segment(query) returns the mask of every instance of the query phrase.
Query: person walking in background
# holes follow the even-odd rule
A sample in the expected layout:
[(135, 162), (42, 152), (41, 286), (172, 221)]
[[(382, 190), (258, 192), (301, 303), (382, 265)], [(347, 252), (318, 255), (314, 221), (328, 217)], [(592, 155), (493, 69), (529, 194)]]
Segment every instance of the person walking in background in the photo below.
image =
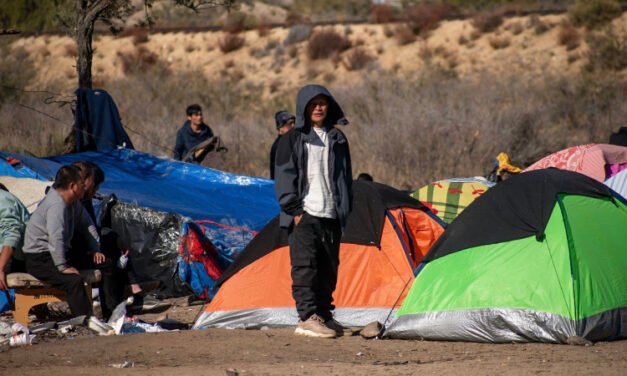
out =
[(6, 275), (12, 272), (25, 272), (24, 257), (22, 250), (26, 225), (30, 217), (28, 210), (17, 197), (10, 193), (4, 185), (0, 184), (0, 244), (1, 248), (0, 253), (0, 290), (8, 290)]
[(278, 148), (278, 143), (281, 137), (294, 127), (295, 121), (295, 116), (287, 111), (283, 110), (279, 111), (275, 114), (275, 122), (278, 135), (277, 136), (271, 147), (270, 156), (270, 179), (274, 180), (274, 168), (277, 146)]
[(347, 137), (335, 125), (348, 123), (340, 106), (327, 89), (319, 85), (307, 85), (300, 90), (297, 96), (296, 126), (279, 139), (275, 164), (275, 192), (281, 208), (280, 226), (288, 229), (291, 265), (292, 293), (300, 320), (294, 334), (324, 338), (333, 338), (343, 334), (344, 329), (332, 316), (334, 308), (332, 295), (336, 287), (339, 262), (340, 239), (352, 204), (352, 167)]

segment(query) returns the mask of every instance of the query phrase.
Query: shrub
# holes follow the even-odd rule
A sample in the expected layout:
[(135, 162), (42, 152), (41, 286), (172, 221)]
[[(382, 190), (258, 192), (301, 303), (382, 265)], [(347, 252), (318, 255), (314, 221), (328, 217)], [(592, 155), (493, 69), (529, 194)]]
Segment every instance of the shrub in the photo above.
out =
[(287, 46), (305, 41), (309, 38), (312, 32), (312, 26), (303, 24), (299, 24), (291, 27), (283, 43)]
[(393, 7), (388, 4), (377, 4), (373, 5), (371, 13), (373, 22), (378, 23), (388, 23), (392, 20), (393, 12)]
[(126, 29), (116, 36), (119, 37), (130, 37), (133, 44), (136, 45), (142, 44), (148, 42), (149, 40), (148, 30), (143, 27), (135, 27)]
[(402, 46), (405, 45), (415, 42), (416, 38), (416, 37), (412, 30), (409, 26), (405, 25), (399, 25), (395, 30), (395, 36), (398, 43), (398, 44)]
[(66, 44), (65, 44), (64, 48), (65, 54), (65, 56), (74, 58), (78, 56), (78, 48), (75, 42), (71, 42)]
[(453, 8), (449, 6), (434, 4), (419, 4), (411, 7), (406, 10), (407, 17), (412, 31), (415, 35), (426, 35), (428, 32), (437, 28), (441, 20), (452, 13)]
[(247, 14), (243, 12), (239, 11), (235, 11), (228, 13), (224, 23), (223, 30), (229, 33), (238, 33), (244, 31), (246, 28), (246, 24)]
[(508, 47), (510, 44), (510, 39), (507, 37), (499, 37), (495, 36), (489, 38), (489, 42), (490, 46), (494, 49), (502, 49)]
[(615, 18), (619, 17), (622, 12), (621, 6), (617, 0), (577, 0), (573, 6), (568, 10), (569, 17), (576, 26), (584, 26), (590, 29), (597, 28), (606, 24)]
[(390, 25), (385, 25), (383, 29), (383, 34), (388, 38), (390, 38), (395, 35), (394, 29), (389, 26)]
[(336, 80), (336, 77), (334, 73), (332, 72), (325, 72), (322, 76), (323, 81), (328, 84), (331, 83)]
[(540, 19), (540, 17), (534, 14), (535, 15), (530, 16), (529, 19), (528, 23), (528, 27), (533, 28), (534, 34), (538, 35), (542, 34), (550, 29), (550, 26), (545, 22)]
[(343, 64), (347, 70), (352, 71), (360, 70), (364, 68), (374, 60), (374, 57), (368, 53), (366, 49), (362, 47), (357, 47), (346, 54)]
[(19, 97), (22, 93), (11, 88), (21, 89), (26, 87), (34, 77), (36, 72), (34, 68), (31, 60), (27, 51), (22, 48), (11, 48), (9, 44), (0, 40), (0, 82), (2, 86), (0, 86), (0, 106), (7, 100), (14, 97)]
[(590, 34), (587, 38), (587, 42), (589, 49), (587, 54), (588, 60), (586, 69), (590, 71), (596, 71), (611, 70), (620, 71), (627, 68), (627, 36), (623, 35), (617, 35), (611, 28), (603, 33), (597, 34)]
[(523, 25), (521, 23), (517, 22), (513, 23), (512, 22), (509, 26), (509, 30), (513, 35), (517, 35), (521, 34), (524, 29)]
[(145, 46), (140, 46), (131, 52), (118, 52), (117, 55), (122, 64), (122, 69), (125, 74), (129, 74), (138, 71), (145, 71), (159, 64), (160, 63), (158, 55), (149, 50)]
[(226, 54), (237, 50), (241, 48), (245, 43), (245, 37), (244, 37), (237, 34), (227, 33), (219, 40), (218, 44), (221, 51)]
[(258, 27), (257, 28), (257, 32), (260, 38), (261, 37), (265, 37), (269, 35), (270, 31), (270, 27), (265, 23), (260, 23)]
[(285, 23), (289, 26), (297, 25), (298, 24), (302, 24), (307, 21), (300, 13), (295, 13), (297, 12), (290, 11), (290, 12), (286, 14), (286, 16)]
[(310, 59), (314, 60), (319, 59), (325, 59), (350, 48), (352, 43), (345, 37), (331, 29), (327, 29), (314, 33), (309, 39), (307, 52)]
[(478, 30), (483, 33), (491, 32), (497, 29), (503, 22), (503, 17), (501, 12), (485, 12), (479, 13), (473, 17), (472, 21), (472, 25)]
[(560, 29), (558, 35), (558, 44), (565, 46), (568, 51), (575, 49), (579, 47), (581, 38), (579, 32), (571, 23), (565, 23), (560, 26)]

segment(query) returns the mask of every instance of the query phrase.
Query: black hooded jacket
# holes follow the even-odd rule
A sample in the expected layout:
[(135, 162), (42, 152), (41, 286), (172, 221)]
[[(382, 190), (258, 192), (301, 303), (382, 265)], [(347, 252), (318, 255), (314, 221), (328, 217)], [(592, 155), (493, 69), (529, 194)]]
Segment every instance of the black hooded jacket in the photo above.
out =
[(327, 89), (319, 85), (307, 85), (300, 90), (297, 97), (296, 116), (296, 122), (295, 127), (279, 139), (275, 164), (275, 193), (281, 207), (280, 222), (281, 227), (290, 227), (293, 221), (293, 217), (303, 213), (303, 199), (308, 191), (307, 172), (307, 152), (306, 143), (314, 141), (318, 137), (306, 116), (306, 106), (315, 97), (322, 94), (326, 96), (329, 102), (329, 107), (325, 121), (329, 142), (329, 172), (332, 192), (338, 217), (343, 229), (346, 224), (346, 220), (351, 209), (352, 201), (352, 169), (348, 141), (344, 134), (335, 126), (336, 124), (347, 125), (348, 123), (341, 108)]
[(177, 132), (173, 158), (180, 161), (193, 147), (206, 140), (214, 136), (210, 127), (203, 123), (202, 125), (201, 132), (197, 133), (193, 131), (189, 119), (183, 125)]

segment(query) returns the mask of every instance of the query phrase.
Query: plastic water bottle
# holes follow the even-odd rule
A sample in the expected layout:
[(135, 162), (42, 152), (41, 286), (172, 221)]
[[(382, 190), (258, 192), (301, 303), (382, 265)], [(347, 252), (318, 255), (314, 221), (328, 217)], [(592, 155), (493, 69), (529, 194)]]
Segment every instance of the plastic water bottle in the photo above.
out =
[(124, 255), (123, 255), (118, 259), (117, 264), (118, 268), (123, 269), (125, 269), (128, 263), (128, 256)]

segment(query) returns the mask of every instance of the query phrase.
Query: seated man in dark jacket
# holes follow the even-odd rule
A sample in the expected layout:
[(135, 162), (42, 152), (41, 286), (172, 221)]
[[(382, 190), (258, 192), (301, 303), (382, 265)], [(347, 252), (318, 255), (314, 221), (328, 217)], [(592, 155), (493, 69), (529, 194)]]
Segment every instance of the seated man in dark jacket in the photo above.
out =
[(177, 132), (176, 141), (173, 158), (184, 162), (199, 163), (203, 160), (208, 153), (212, 151), (220, 151), (225, 148), (220, 145), (219, 137), (216, 137), (210, 127), (203, 122), (203, 116), (201, 106), (197, 104), (192, 104), (186, 108), (187, 120)]

